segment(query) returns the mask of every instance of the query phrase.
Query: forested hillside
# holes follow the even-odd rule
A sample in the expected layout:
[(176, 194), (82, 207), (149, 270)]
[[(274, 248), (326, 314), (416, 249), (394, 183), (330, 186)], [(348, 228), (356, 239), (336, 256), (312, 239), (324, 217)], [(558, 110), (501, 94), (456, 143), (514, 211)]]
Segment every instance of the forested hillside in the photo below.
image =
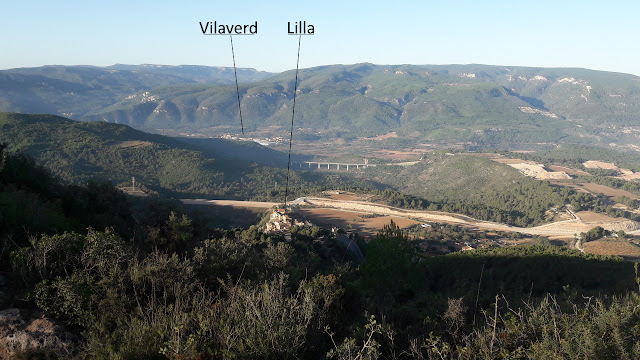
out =
[[(133, 65), (114, 65), (107, 67), (85, 66), (48, 66), (33, 68), (20, 68), (0, 71), (0, 111), (35, 113), (50, 113), (78, 119), (84, 115), (123, 100), (134, 93), (164, 86), (183, 84), (232, 84), (235, 79), (233, 69), (229, 68), (197, 66)], [(237, 69), (239, 82), (253, 82), (269, 77), (271, 74), (250, 69)]]
[[(18, 150), (36, 158), (38, 162), (51, 170), (53, 174), (68, 182), (81, 183), (91, 179), (107, 180), (117, 184), (131, 186), (131, 178), (135, 175), (137, 183), (152, 192), (172, 193), (187, 196), (193, 194), (246, 199), (254, 197), (265, 199), (276, 199), (284, 192), (286, 161), (285, 155), (253, 143), (228, 141), (219, 139), (181, 140), (145, 133), (126, 126), (101, 122), (84, 123), (50, 115), (30, 115), (10, 113), (0, 113), (0, 142), (8, 142), (10, 150)], [(315, 182), (323, 183), (323, 175), (306, 174), (308, 181), (292, 173), (293, 194), (298, 193), (303, 186), (313, 190)], [(261, 165), (256, 160), (272, 166)]]
[[(300, 74), (299, 118), (297, 123), (301, 130), (320, 136), (348, 138), (377, 135), (392, 131), (411, 138), (449, 142), (469, 140), (479, 145), (500, 144), (530, 144), (534, 142), (555, 142), (602, 143), (604, 138), (629, 141), (634, 137), (614, 131), (619, 126), (633, 126), (640, 103), (635, 90), (639, 83), (634, 76), (577, 69), (549, 69), (471, 65), (465, 66), (378, 66), (370, 64), (338, 65), (304, 69)], [(157, 89), (142, 97), (133, 97), (86, 118), (129, 123), (140, 128), (181, 128), (194, 130), (223, 125), (233, 126), (237, 118), (232, 87), (217, 86), (208, 88), (178, 87)], [(248, 130), (258, 130), (270, 125), (282, 126), (286, 124), (293, 97), (293, 72), (285, 72), (267, 80), (241, 87), (243, 114)]]
[(406, 208), (436, 210), (466, 214), (476, 218), (527, 227), (545, 222), (549, 209), (561, 209), (566, 205), (571, 205), (574, 210), (592, 210), (609, 213), (614, 216), (624, 216), (636, 219), (636, 214), (617, 211), (596, 197), (564, 187), (555, 187), (546, 182), (526, 177), (513, 168), (490, 160), (486, 158), (462, 153), (435, 152), (430, 154), (415, 165), (407, 166), (399, 166), (391, 165), (371, 167), (367, 169), (364, 176), (390, 188), (379, 193), (380, 199), (394, 206)]
[[(119, 186), (131, 186), (131, 179), (135, 176), (137, 184), (146, 192), (183, 197), (202, 197), (250, 200), (284, 201), (286, 178), (286, 155), (251, 142), (240, 142), (218, 139), (173, 138), (141, 132), (127, 126), (100, 122), (84, 123), (49, 115), (30, 115), (6, 113), (0, 115), (0, 142), (8, 142), (10, 150), (19, 150), (31, 156), (66, 182), (82, 184), (91, 179), (110, 182)], [(598, 198), (566, 188), (553, 187), (546, 183), (523, 176), (516, 170), (481, 157), (462, 154), (448, 155), (444, 152), (437, 152), (425, 157), (421, 162), (408, 167), (380, 165), (368, 168), (364, 173), (345, 172), (331, 173), (308, 171), (291, 172), (289, 199), (310, 195), (329, 189), (342, 189), (378, 195), (379, 200), (402, 208), (436, 210), (465, 214), (481, 219), (519, 226), (531, 226), (545, 222), (547, 210), (571, 204), (575, 210), (594, 210), (616, 216), (635, 218), (635, 214), (613, 209)], [(594, 177), (593, 181), (602, 180), (615, 187), (629, 188), (633, 183), (610, 184), (612, 180)]]
[[(41, 340), (21, 349), (5, 337), (0, 344), (2, 352), (15, 359), (178, 359), (258, 358), (263, 359), (384, 359), (551, 358), (559, 355), (564, 358), (633, 359), (640, 355), (638, 334), (633, 330), (640, 317), (634, 265), (619, 258), (586, 255), (577, 251), (545, 246), (518, 247), (436, 257), (426, 256), (392, 224), (369, 243), (362, 243), (366, 261), (359, 265), (328, 230), (315, 227), (292, 227), (290, 241), (279, 235), (262, 234), (260, 227), (226, 230), (211, 228), (206, 218), (193, 218), (172, 202), (157, 198), (129, 198), (108, 184), (64, 186), (23, 155), (7, 152), (3, 145), (0, 149), (0, 275), (0, 303), (3, 319), (9, 317), (24, 336), (37, 336)], [(21, 208), (38, 216), (6, 216)], [(55, 331), (36, 333), (29, 329), (47, 324)]]
[[(638, 114), (640, 109), (639, 82), (637, 76), (581, 69), (532, 68), (477, 65), (375, 65), (374, 64), (334, 65), (300, 70), (296, 127), (298, 136), (351, 139), (394, 131), (406, 139), (448, 144), (463, 142), (482, 147), (499, 146), (505, 148), (562, 142), (607, 145), (615, 141), (620, 147), (636, 143)], [(49, 67), (0, 71), (0, 111), (45, 112), (86, 120), (105, 120), (151, 131), (186, 131), (216, 134), (228, 132), (239, 134), (237, 96), (230, 69), (188, 66), (177, 67), (149, 65), (143, 66), (116, 65), (108, 68), (84, 67)], [(274, 75), (241, 68), (239, 72), (241, 102), (246, 129), (251, 132), (269, 130), (270, 134), (283, 136), (286, 132), (278, 128), (288, 125), (293, 101), (294, 71), (289, 71)]]

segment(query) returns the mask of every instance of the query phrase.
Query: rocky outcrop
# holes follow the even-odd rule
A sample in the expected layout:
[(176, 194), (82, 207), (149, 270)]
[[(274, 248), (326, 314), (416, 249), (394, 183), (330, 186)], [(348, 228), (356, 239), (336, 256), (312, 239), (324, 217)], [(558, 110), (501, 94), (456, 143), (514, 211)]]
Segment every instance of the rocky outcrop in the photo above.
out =
[(75, 338), (75, 336), (69, 332), (62, 326), (56, 324), (51, 320), (47, 318), (40, 312), (31, 312), (14, 308), (0, 310), (0, 360), (13, 359), (16, 353), (22, 351), (29, 349), (46, 349), (62, 355), (68, 355), (71, 353)]
[(265, 233), (279, 233), (287, 231), (293, 226), (313, 226), (310, 222), (306, 221), (302, 221), (292, 218), (284, 213), (284, 210), (278, 209), (279, 210), (274, 210), (270, 216), (269, 220), (266, 224)]

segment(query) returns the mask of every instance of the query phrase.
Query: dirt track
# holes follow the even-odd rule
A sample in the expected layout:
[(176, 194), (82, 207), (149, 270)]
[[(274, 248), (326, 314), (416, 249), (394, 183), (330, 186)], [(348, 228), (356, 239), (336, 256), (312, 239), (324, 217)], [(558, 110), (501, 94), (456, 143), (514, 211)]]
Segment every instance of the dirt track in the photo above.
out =
[(241, 201), (229, 200), (218, 200), (196, 199), (181, 199), (182, 202), (187, 205), (208, 205), (231, 206), (239, 207), (256, 208), (263, 208), (267, 209), (278, 205), (278, 203), (272, 202)]
[[(526, 228), (518, 227), (492, 222), (479, 220), (465, 215), (434, 211), (423, 211), (409, 210), (363, 201), (336, 200), (326, 198), (306, 197), (297, 199), (290, 204), (295, 205), (309, 205), (330, 208), (401, 217), (429, 222), (436, 222), (454, 224), (469, 228), (511, 232), (519, 232), (525, 234), (547, 236), (553, 238), (574, 238), (574, 235), (585, 232), (597, 226), (601, 226), (606, 229), (616, 231), (622, 229), (630, 233), (640, 233), (640, 224), (624, 219), (606, 222), (598, 221), (584, 221), (578, 217), (574, 219), (554, 222), (534, 227)], [(219, 200), (198, 200), (182, 200), (185, 204), (237, 206), (259, 208), (270, 208), (278, 203), (243, 201)]]

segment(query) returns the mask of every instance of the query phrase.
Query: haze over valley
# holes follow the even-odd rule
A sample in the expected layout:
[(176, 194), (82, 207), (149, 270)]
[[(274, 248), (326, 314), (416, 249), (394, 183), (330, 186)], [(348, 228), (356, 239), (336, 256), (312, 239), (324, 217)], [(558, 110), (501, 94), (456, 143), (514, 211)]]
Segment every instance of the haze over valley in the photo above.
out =
[(605, 3), (468, 1), (389, 4), (326, 1), (289, 4), (258, 1), (157, 3), (127, 2), (57, 3), (39, 1), (5, 3), (0, 63), (0, 359), (165, 359), (169, 360), (258, 359), (420, 360), (429, 359), (640, 359), (640, 67), (637, 43), (639, 4), (614, 0)]

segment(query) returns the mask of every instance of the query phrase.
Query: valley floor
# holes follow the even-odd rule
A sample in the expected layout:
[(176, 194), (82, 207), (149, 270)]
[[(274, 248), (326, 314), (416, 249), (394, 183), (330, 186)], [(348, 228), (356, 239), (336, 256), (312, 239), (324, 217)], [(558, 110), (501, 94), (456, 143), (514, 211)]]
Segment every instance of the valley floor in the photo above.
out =
[[(614, 231), (623, 230), (629, 234), (640, 234), (640, 224), (630, 220), (603, 216), (595, 217), (589, 212), (582, 212), (577, 214), (571, 213), (574, 218), (570, 220), (557, 221), (534, 227), (529, 228), (512, 226), (495, 222), (483, 221), (464, 215), (435, 211), (427, 211), (409, 210), (363, 201), (334, 199), (318, 197), (302, 197), (292, 202), (293, 206), (305, 205), (320, 208), (325, 208), (345, 210), (366, 214), (377, 214), (410, 220), (407, 224), (412, 224), (416, 221), (435, 222), (458, 225), (468, 229), (477, 229), (497, 231), (514, 232), (530, 235), (538, 235), (556, 239), (572, 239), (582, 232), (586, 232), (597, 226)], [(236, 206), (270, 208), (278, 204), (268, 202), (213, 200), (196, 200), (187, 199), (182, 200), (185, 204), (218, 205), (231, 205)]]

